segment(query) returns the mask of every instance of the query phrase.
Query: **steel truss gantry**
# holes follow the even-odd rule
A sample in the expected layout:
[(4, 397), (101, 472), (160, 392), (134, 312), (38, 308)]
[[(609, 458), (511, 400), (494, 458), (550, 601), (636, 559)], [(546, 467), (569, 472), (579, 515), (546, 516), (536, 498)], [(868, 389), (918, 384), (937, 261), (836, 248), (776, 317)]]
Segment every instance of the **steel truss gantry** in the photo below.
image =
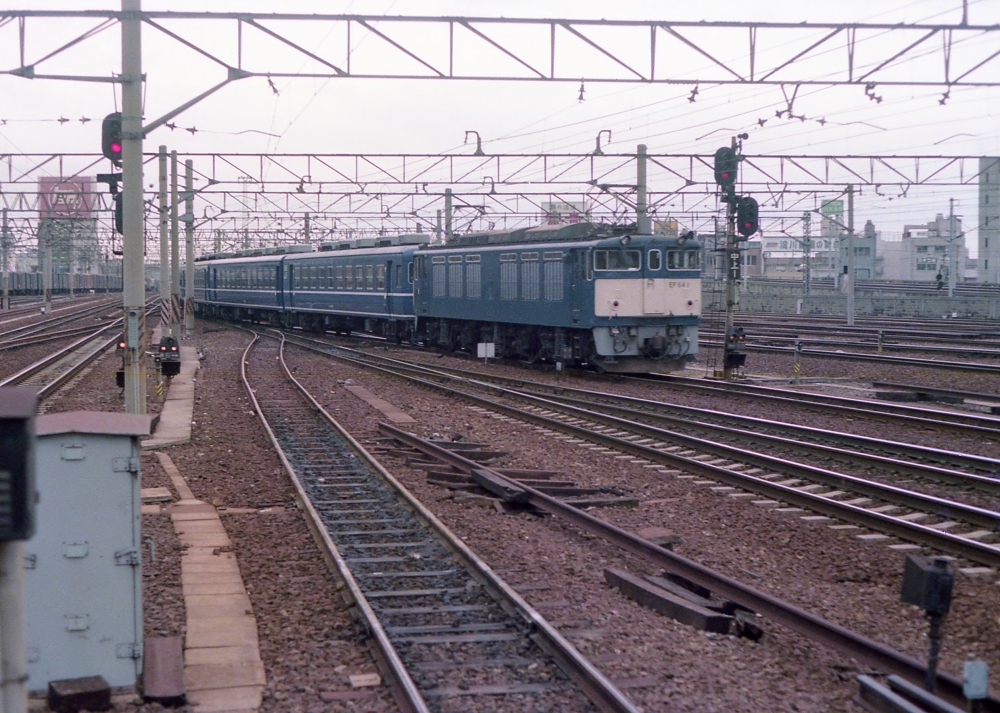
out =
[[(256, 248), (261, 240), (283, 243), (417, 230), (433, 231), (447, 189), (453, 191), (456, 231), (501, 228), (546, 220), (551, 202), (586, 204), (593, 219), (615, 222), (631, 222), (635, 215), (636, 154), (499, 154), (486, 156), (446, 154), (328, 154), (193, 153), (182, 157), (193, 161), (196, 179), (196, 240), (200, 251), (210, 251), (220, 235), (240, 243), (249, 233)], [(818, 196), (828, 197), (850, 183), (879, 199), (892, 200), (926, 188), (975, 186), (979, 179), (979, 157), (932, 155), (746, 155), (741, 168), (741, 188), (761, 197), (764, 232), (770, 234), (797, 231), (803, 211), (813, 208)], [(714, 233), (714, 221), (719, 215), (711, 154), (647, 153), (648, 205), (652, 219), (676, 218), (689, 229)], [(32, 242), (40, 203), (37, 186), (40, 175), (84, 176), (97, 171), (102, 158), (91, 154), (49, 154), (0, 155), (0, 207), (8, 209), (15, 246)], [(112, 206), (108, 194), (99, 191), (91, 200), (108, 237)], [(147, 232), (155, 232), (155, 191), (146, 191)], [(144, 161), (154, 162), (159, 154), (147, 153)]]
[[(695, 85), (860, 86), (874, 99), (876, 86), (976, 87), (1000, 86), (1000, 25), (917, 23), (824, 23), (558, 19), (225, 12), (140, 11), (141, 22), (220, 67), (220, 82), (195, 102), (232, 81), (251, 77), (364, 78), (625, 83)], [(44, 73), (44, 63), (120, 23), (126, 13), (109, 10), (0, 10), (0, 28), (15, 22), (20, 43), (19, 63), (0, 73), (29, 78), (82, 79)], [(25, 44), (30, 19), (73, 18), (90, 23), (75, 39), (41, 57), (28, 57)], [(226, 50), (208, 49), (192, 29), (191, 20), (215, 24), (214, 38), (229, 38)], [(303, 70), (290, 71), (259, 48), (268, 45), (284, 49)], [(330, 25), (321, 48), (307, 49), (313, 41), (305, 28)], [(917, 60), (930, 62), (933, 71), (897, 72), (901, 66)], [(676, 74), (680, 60), (693, 68)], [(109, 70), (107, 77), (89, 77), (95, 81), (114, 81)], [(355, 51), (365, 41), (365, 52)]]

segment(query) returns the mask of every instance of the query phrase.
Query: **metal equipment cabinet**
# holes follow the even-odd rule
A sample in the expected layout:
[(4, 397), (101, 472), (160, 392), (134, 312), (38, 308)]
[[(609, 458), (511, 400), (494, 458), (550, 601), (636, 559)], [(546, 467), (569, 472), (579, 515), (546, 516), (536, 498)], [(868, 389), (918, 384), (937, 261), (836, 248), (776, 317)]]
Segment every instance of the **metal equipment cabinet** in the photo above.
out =
[(37, 530), (35, 536), (25, 543), (25, 588), (27, 606), (28, 690), (34, 692), (46, 690), (49, 681), (100, 675), (114, 688), (135, 689), (142, 662), (141, 541), (139, 437), (150, 433), (150, 417), (119, 413), (71, 412), (39, 416), (36, 421)]

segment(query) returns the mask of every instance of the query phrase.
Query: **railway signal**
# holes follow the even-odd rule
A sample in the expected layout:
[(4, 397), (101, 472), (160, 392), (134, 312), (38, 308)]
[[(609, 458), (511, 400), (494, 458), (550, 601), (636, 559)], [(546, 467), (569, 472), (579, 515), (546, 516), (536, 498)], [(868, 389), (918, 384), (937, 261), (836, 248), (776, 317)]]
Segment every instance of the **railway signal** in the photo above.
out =
[(759, 229), (759, 209), (758, 202), (753, 198), (749, 196), (742, 196), (737, 199), (737, 232), (746, 239), (757, 233)]
[(735, 150), (730, 147), (720, 147), (715, 154), (715, 162), (714, 166), (716, 183), (722, 188), (724, 192), (730, 193), (734, 190), (738, 171), (738, 157)]
[(122, 165), (122, 116), (121, 112), (115, 112), (105, 117), (102, 124), (102, 152), (105, 157), (111, 160), (114, 165), (120, 168)]

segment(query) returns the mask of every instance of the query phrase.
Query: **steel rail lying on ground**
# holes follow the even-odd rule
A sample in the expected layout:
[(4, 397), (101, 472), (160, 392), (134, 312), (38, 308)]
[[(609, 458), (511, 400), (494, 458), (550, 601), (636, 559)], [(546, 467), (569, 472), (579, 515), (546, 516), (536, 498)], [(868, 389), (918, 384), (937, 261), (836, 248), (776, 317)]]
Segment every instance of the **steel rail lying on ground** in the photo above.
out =
[[(844, 502), (837, 501), (719, 465), (714, 465), (537, 413), (531, 412), (498, 402), (495, 396), (507, 396), (527, 401), (543, 408), (567, 411), (579, 418), (634, 432), (658, 437), (662, 430), (644, 424), (567, 405), (490, 384), (448, 374), (422, 366), (400, 366), (397, 360), (366, 354), (361, 357), (330, 354), (336, 358), (405, 378), (437, 390), (469, 400), (490, 409), (500, 411), (519, 419), (562, 430), (640, 457), (705, 475), (720, 482), (886, 533), (988, 566), (1000, 566), (1000, 548)], [(965, 518), (997, 530), (997, 513), (887, 486), (880, 486), (884, 494), (879, 496), (886, 500), (891, 490), (905, 493), (910, 502), (922, 501), (922, 507), (937, 513), (947, 503), (948, 512), (966, 511)], [(491, 391), (495, 395), (491, 399), (420, 377), (406, 375), (404, 371), (416, 371), (426, 376), (468, 383)], [(862, 481), (869, 488), (875, 488), (877, 484), (832, 472), (827, 476), (828, 482)], [(817, 479), (823, 470), (774, 458), (774, 462), (786, 462)], [(374, 361), (396, 362), (393, 368), (376, 365)], [(752, 453), (749, 457), (771, 458)]]
[[(461, 561), (477, 580), (483, 583), (493, 598), (516, 613), (517, 617), (531, 632), (531, 639), (575, 681), (598, 708), (604, 711), (638, 713), (638, 709), (599, 671), (586, 659), (515, 591), (493, 572), (485, 562), (454, 534), (336, 422), (292, 374), (281, 353), (281, 364), (286, 376), (309, 402), (312, 408), (379, 476), (427, 528), (433, 531)], [(246, 363), (254, 338), (244, 355), (241, 367), (243, 382), (276, 450), (292, 480), (313, 529), (350, 590), (352, 598), (357, 602), (376, 641), (384, 663), (397, 683), (397, 690), (410, 709), (417, 711), (427, 710), (426, 704), (392, 644), (389, 637), (322, 521), (267, 420), (246, 375)], [(280, 335), (282, 347), (285, 339)]]
[[(867, 664), (914, 681), (923, 682), (926, 670), (922, 664), (886, 646), (812, 614), (778, 598), (732, 579), (593, 516), (567, 503), (558, 500), (460, 455), (446, 450), (388, 424), (379, 423), (380, 430), (408, 446), (466, 473), (476, 470), (488, 470), (492, 476), (526, 492), (531, 505), (569, 521), (579, 527), (719, 594), (807, 637), (825, 644)], [(961, 680), (939, 671), (937, 677), (939, 690), (953, 700), (964, 701)], [(1000, 713), (1000, 699), (993, 696), (984, 701), (984, 711)]]

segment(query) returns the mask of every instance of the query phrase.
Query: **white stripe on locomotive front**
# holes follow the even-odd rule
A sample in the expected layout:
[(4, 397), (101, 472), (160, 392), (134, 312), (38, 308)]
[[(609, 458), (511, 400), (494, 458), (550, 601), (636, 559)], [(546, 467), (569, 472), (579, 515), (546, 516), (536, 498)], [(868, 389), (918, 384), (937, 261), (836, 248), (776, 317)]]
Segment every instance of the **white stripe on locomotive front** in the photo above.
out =
[(648, 317), (654, 315), (666, 315), (674, 317), (699, 316), (701, 311), (701, 278), (638, 278), (600, 279), (594, 280), (595, 296), (594, 314), (599, 317)]

